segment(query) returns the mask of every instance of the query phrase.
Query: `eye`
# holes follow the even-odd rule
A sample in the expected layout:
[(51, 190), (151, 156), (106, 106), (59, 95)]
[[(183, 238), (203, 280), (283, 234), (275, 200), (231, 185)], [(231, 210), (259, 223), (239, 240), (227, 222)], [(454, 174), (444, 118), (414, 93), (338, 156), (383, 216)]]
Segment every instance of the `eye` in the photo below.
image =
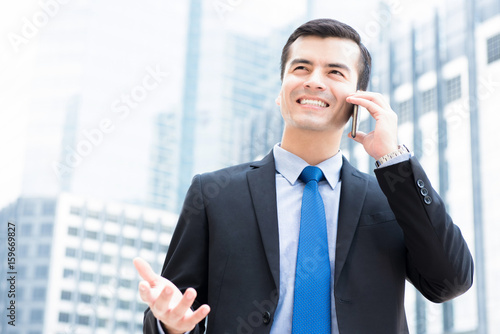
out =
[(294, 71), (301, 70), (306, 70), (308, 69), (304, 66), (300, 65), (296, 67), (295, 66)]
[(341, 72), (337, 70), (333, 70), (329, 72), (336, 75), (339, 75), (343, 77), (344, 77), (344, 74)]

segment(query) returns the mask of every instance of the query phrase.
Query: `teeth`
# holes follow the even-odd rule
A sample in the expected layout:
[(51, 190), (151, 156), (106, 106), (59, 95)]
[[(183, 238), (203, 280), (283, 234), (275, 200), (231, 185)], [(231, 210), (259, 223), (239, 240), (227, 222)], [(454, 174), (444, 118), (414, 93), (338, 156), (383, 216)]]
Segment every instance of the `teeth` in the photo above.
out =
[(305, 104), (317, 106), (323, 107), (327, 107), (327, 104), (323, 102), (318, 100), (302, 99), (300, 100), (300, 104), (304, 105)]

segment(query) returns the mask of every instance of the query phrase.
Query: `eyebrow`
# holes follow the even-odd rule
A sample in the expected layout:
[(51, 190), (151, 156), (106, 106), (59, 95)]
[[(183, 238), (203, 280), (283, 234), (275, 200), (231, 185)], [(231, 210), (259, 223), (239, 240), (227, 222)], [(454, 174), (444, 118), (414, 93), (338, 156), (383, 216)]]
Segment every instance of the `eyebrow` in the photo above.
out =
[[(331, 64), (327, 64), (326, 67), (331, 68), (340, 68), (345, 70), (350, 73), (351, 71), (351, 69), (346, 65), (342, 63), (329, 63)], [(293, 66), (297, 64), (303, 64), (312, 65), (314, 64), (310, 61), (306, 59), (303, 59), (299, 58), (297, 59), (293, 59), (290, 64), (290, 66)]]

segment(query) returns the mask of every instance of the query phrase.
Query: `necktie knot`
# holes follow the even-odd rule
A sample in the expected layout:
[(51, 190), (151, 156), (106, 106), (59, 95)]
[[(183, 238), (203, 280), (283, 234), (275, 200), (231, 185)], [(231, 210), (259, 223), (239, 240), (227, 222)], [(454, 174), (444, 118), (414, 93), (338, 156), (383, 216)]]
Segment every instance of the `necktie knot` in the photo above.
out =
[(309, 182), (313, 180), (317, 182), (318, 182), (324, 179), (324, 175), (322, 171), (319, 167), (313, 166), (308, 166), (304, 168), (299, 177), (300, 180), (307, 184)]

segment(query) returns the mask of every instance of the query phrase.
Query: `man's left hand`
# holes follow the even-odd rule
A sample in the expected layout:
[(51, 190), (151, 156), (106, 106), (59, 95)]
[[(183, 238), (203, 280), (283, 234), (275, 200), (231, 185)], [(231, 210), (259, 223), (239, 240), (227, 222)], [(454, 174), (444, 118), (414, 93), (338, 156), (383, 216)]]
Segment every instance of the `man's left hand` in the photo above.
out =
[[(376, 160), (380, 159), (383, 156), (397, 150), (398, 146), (397, 131), (398, 122), (396, 113), (391, 108), (389, 104), (381, 94), (372, 92), (362, 91), (357, 91), (346, 98), (347, 102), (361, 106), (368, 110), (370, 114), (376, 121), (375, 130), (367, 134), (363, 132), (358, 131), (354, 140), (362, 144), (367, 153)], [(350, 131), (348, 137), (352, 138)]]

